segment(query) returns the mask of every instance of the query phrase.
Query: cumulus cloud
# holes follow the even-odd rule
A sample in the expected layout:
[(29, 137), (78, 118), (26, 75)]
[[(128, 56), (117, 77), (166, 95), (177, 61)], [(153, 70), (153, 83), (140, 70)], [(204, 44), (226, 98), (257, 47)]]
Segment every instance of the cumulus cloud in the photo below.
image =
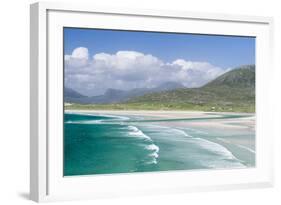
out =
[(74, 49), (71, 55), (65, 55), (64, 58), (66, 67), (66, 71), (79, 73), (80, 71), (80, 69), (75, 69), (78, 68), (84, 67), (88, 66), (89, 60), (89, 53), (87, 48), (83, 47), (79, 47), (75, 49)]
[(67, 87), (70, 87), (82, 93), (90, 96), (103, 94), (108, 88), (112, 88), (124, 90), (147, 87), (155, 87), (167, 82), (176, 82), (181, 83), (187, 87), (199, 87), (225, 72), (225, 70), (219, 67), (213, 65), (207, 62), (197, 62), (181, 59), (177, 59), (172, 62), (164, 62), (155, 56), (135, 51), (119, 51), (114, 54), (104, 53), (98, 53), (91, 57), (89, 57), (88, 49), (83, 47), (75, 48), (71, 55), (65, 55), (65, 83)]

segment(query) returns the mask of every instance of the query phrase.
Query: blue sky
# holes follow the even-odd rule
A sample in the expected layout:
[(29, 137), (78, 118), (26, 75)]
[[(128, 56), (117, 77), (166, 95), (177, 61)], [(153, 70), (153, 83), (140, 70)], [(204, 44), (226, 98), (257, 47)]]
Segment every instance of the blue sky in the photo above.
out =
[(205, 84), (233, 68), (243, 65), (255, 63), (255, 38), (251, 37), (239, 37), (229, 36), (184, 34), (147, 32), (139, 32), (121, 31), (88, 29), (64, 28), (65, 76), (65, 86), (72, 88), (86, 95), (91, 96), (103, 94), (107, 89), (111, 88), (123, 90), (127, 90), (135, 88), (148, 88), (161, 86), (163, 83), (172, 82), (180, 83), (186, 87), (199, 87)]
[(89, 51), (89, 56), (93, 56), (94, 54), (103, 52), (113, 54), (120, 50), (131, 50), (154, 55), (166, 62), (170, 62), (177, 59), (185, 59), (193, 61), (206, 61), (222, 68), (234, 67), (245, 64), (255, 64), (255, 37), (249, 37), (224, 36), (214, 35), (183, 34), (169, 33), (147, 32), (116, 31), (112, 30), (83, 29), (73, 28), (64, 28), (64, 40), (65, 54), (70, 54), (76, 47), (86, 47)]

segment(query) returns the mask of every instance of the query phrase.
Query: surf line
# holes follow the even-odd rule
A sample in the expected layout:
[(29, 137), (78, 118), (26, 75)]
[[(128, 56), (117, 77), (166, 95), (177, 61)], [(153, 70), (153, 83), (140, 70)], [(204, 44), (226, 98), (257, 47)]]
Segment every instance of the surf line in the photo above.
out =
[[(241, 145), (237, 144), (236, 146), (237, 146), (250, 152), (255, 154), (255, 150), (252, 149), (248, 147)], [(229, 144), (234, 144), (229, 141), (221, 138), (220, 138), (216, 138), (221, 141)]]
[(150, 158), (152, 159), (145, 163), (148, 164), (158, 164), (157, 159), (159, 156), (159, 152), (160, 148), (155, 144), (154, 143), (152, 139), (147, 135), (142, 132), (138, 127), (131, 125), (128, 126), (129, 131), (129, 135), (134, 137), (142, 139), (149, 142), (151, 144), (146, 144), (144, 145), (144, 149), (148, 150), (150, 153), (148, 155), (149, 159)]

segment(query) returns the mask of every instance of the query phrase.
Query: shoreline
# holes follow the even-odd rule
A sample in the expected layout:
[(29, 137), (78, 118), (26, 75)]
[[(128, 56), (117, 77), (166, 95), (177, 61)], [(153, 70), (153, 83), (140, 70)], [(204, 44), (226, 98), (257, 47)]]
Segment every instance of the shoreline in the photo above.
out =
[(65, 109), (64, 112), (67, 112), (72, 113), (70, 112), (77, 113), (96, 113), (105, 114), (112, 113), (116, 114), (135, 115), (152, 115), (154, 114), (163, 116), (163, 114), (168, 114), (187, 115), (210, 115), (214, 116), (215, 115), (247, 115), (251, 116), (256, 114), (255, 113), (241, 112), (220, 112), (200, 111), (192, 111), (172, 110), (93, 110), (69, 109)]
[[(236, 127), (245, 128), (250, 128), (255, 131), (255, 113), (237, 113), (215, 112), (193, 111), (146, 111), (135, 111), (129, 110), (131, 111), (103, 110), (65, 110), (65, 113), (100, 114), (104, 114), (130, 116), (138, 116), (145, 117), (149, 120), (155, 120), (159, 119), (164, 120), (173, 119), (178, 120), (176, 119), (192, 118), (190, 119), (210, 118), (205, 121), (195, 121), (183, 122), (185, 121), (167, 122), (171, 125), (178, 126), (184, 126), (187, 122), (191, 126), (198, 127), (196, 126), (203, 127), (201, 126), (212, 128), (238, 128)], [(231, 115), (236, 116), (243, 115), (243, 118), (216, 119), (217, 117), (221, 117), (223, 115)], [(165, 124), (165, 122), (161, 122)], [(241, 124), (242, 121), (242, 126)]]
[[(233, 155), (243, 161), (247, 164), (251, 162), (255, 164), (254, 160), (255, 156), (255, 113), (239, 113), (217, 112), (191, 111), (158, 111), (145, 110), (141, 111), (139, 110), (135, 111), (131, 110), (127, 111), (123, 110), (67, 110), (66, 108), (65, 113), (97, 114), (100, 115), (104, 114), (126, 116), (140, 116), (152, 121), (148, 122), (157, 125), (180, 129), (184, 130), (190, 128), (209, 133), (201, 138), (217, 143), (229, 150)], [(242, 118), (217, 118), (223, 115), (242, 115)], [(198, 118), (203, 120), (188, 120), (189, 118), (194, 119)], [(156, 121), (160, 119), (165, 121)]]

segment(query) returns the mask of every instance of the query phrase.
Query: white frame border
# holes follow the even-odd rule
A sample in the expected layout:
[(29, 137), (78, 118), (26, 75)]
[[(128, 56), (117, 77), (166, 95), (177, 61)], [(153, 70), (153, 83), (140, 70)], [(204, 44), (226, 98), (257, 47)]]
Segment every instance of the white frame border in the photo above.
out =
[[(47, 171), (48, 167), (48, 143), (47, 139), (48, 133), (48, 111), (47, 102), (48, 98), (47, 85), (48, 78), (47, 63), (47, 42), (48, 38), (47, 33), (47, 16), (48, 10), (70, 11), (79, 12), (88, 12), (125, 15), (150, 16), (156, 17), (184, 19), (209, 20), (235, 22), (244, 22), (251, 23), (268, 24), (270, 31), (270, 56), (269, 63), (272, 67), (273, 33), (273, 19), (269, 17), (246, 16), (236, 15), (191, 12), (177, 11), (166, 11), (112, 8), (102, 8), (91, 5), (67, 3), (40, 2), (31, 5), (30, 24), (30, 63), (31, 67), (30, 76), (30, 198), (35, 201), (46, 201), (63, 199), (67, 201), (67, 198), (50, 198), (48, 191), (48, 175)], [(201, 191), (228, 189), (262, 187), (268, 187), (273, 185), (273, 162), (270, 162), (272, 168), (272, 172), (269, 180), (267, 181), (250, 184), (240, 184), (220, 186), (210, 186), (187, 189), (170, 190), (172, 192)], [(273, 144), (271, 137), (270, 144)]]

